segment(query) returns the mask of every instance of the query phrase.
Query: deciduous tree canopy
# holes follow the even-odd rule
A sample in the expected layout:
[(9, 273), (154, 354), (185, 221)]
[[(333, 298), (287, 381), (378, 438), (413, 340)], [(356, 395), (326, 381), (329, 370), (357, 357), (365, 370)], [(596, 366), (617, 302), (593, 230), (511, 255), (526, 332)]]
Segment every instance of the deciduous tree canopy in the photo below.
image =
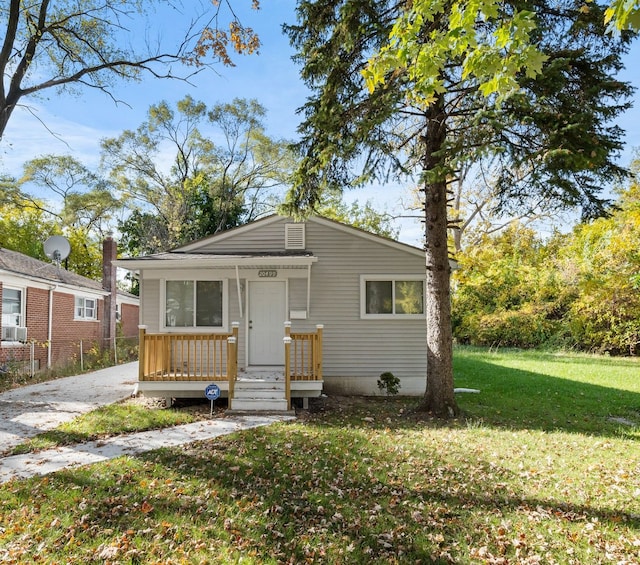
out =
[[(259, 48), (259, 40), (251, 29), (243, 27), (232, 11), (229, 2), (212, 2), (207, 13), (192, 13), (184, 19), (194, 22), (183, 30), (181, 38), (172, 44), (162, 36), (167, 32), (159, 29), (144, 40), (140, 30), (144, 28), (153, 29), (154, 7), (164, 5), (175, 8), (171, 2), (163, 0), (40, 0), (31, 2), (9, 0), (0, 4), (0, 34), (3, 38), (0, 50), (0, 139), (16, 106), (36, 93), (53, 88), (89, 87), (101, 90), (113, 97), (111, 86), (118, 80), (138, 80), (144, 75), (160, 78), (178, 78), (170, 64), (204, 65), (213, 60), (232, 65), (229, 48), (238, 53), (253, 53)], [(228, 7), (228, 29), (223, 22), (222, 7)], [(253, 0), (252, 4), (257, 10), (259, 1)], [(195, 9), (189, 1), (189, 10)]]
[(287, 142), (274, 140), (267, 136), (262, 125), (265, 110), (257, 101), (240, 99), (208, 108), (204, 103), (187, 96), (173, 108), (165, 101), (150, 107), (147, 120), (135, 130), (127, 130), (118, 137), (102, 140), (103, 164), (117, 189), (129, 203), (134, 212), (121, 227), (130, 253), (137, 254), (162, 251), (252, 220), (274, 208), (280, 200), (277, 195), (289, 180), (295, 163)]

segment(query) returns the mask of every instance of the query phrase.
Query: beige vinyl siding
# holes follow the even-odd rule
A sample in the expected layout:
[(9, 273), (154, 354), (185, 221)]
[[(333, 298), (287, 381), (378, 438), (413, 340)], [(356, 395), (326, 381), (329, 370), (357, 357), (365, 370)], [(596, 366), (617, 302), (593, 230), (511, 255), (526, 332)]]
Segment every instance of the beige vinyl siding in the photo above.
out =
[(161, 331), (160, 326), (160, 281), (145, 278), (143, 271), (140, 278), (140, 296), (142, 297), (141, 320), (141, 324), (147, 326), (148, 333), (157, 333)]
[[(292, 320), (292, 331), (310, 331), (318, 324), (324, 324), (324, 375), (331, 376), (378, 377), (383, 371), (390, 371), (399, 377), (426, 377), (426, 323), (424, 319), (386, 319), (382, 320), (360, 319), (360, 275), (424, 275), (424, 258), (417, 254), (398, 249), (362, 236), (358, 232), (351, 233), (319, 223), (309, 222), (307, 226), (307, 246), (319, 259), (312, 267), (311, 305), (308, 320)], [(299, 302), (306, 302), (306, 288), (290, 292), (291, 308), (297, 308)]]
[(234, 231), (204, 241), (203, 246), (198, 248), (198, 252), (219, 252), (223, 253), (246, 252), (251, 251), (256, 252), (279, 251), (284, 250), (285, 232), (285, 218), (269, 218), (250, 226), (255, 229), (238, 228)]
[[(324, 324), (323, 356), (325, 377), (364, 377), (371, 379), (375, 390), (375, 381), (382, 372), (389, 371), (401, 379), (424, 379), (426, 375), (426, 322), (424, 318), (361, 319), (360, 311), (361, 275), (416, 276), (425, 277), (424, 254), (414, 248), (393, 243), (326, 221), (311, 218), (306, 224), (306, 250), (318, 258), (311, 268), (311, 302), (307, 309), (307, 285), (306, 270), (278, 269), (278, 278), (288, 279), (288, 310), (307, 311), (307, 319), (292, 319), (292, 331), (314, 331), (317, 324)], [(273, 252), (284, 251), (285, 223), (293, 221), (286, 218), (268, 218), (248, 226), (209, 238), (190, 247), (190, 251), (220, 253)], [(227, 269), (223, 277), (228, 280), (229, 322), (239, 321), (239, 361), (241, 368), (246, 360), (247, 328), (247, 312), (240, 318), (235, 275)], [(160, 331), (160, 280), (143, 280), (144, 295), (143, 322), (152, 331)], [(257, 270), (239, 268), (244, 291), (242, 308), (246, 308), (247, 279), (257, 280)]]
[[(292, 331), (314, 331), (317, 324), (324, 324), (324, 372), (326, 376), (362, 377), (377, 378), (382, 372), (390, 371), (400, 378), (426, 376), (426, 323), (424, 319), (360, 319), (360, 275), (424, 275), (424, 256), (409, 247), (390, 245), (382, 240), (326, 222), (312, 219), (306, 223), (306, 248), (319, 259), (311, 268), (311, 301), (306, 320), (292, 319)], [(242, 228), (231, 237), (206, 240), (198, 252), (284, 251), (285, 224), (293, 220), (286, 218), (271, 218), (253, 225), (253, 229)], [(307, 310), (307, 279), (289, 279), (288, 310)], [(241, 334), (239, 346), (244, 348), (246, 341)], [(241, 350), (239, 360), (246, 359)]]
[[(303, 279), (289, 279), (289, 298), (288, 311), (294, 310), (299, 311), (307, 311), (307, 278)], [(296, 320), (296, 323), (305, 321), (303, 320)], [(312, 273), (314, 268), (312, 267)], [(305, 331), (307, 331), (305, 327)]]

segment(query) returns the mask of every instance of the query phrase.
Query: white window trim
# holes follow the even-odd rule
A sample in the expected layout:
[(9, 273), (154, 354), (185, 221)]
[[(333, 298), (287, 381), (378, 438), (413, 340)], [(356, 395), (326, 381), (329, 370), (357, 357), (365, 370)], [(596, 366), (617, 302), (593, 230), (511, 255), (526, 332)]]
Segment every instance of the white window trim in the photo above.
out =
[[(98, 320), (98, 300), (94, 297), (86, 296), (82, 296), (76, 295), (74, 299), (74, 320), (79, 321), (87, 321), (94, 322)], [(82, 301), (83, 313), (86, 313), (86, 300), (90, 300), (94, 302), (94, 313), (93, 317), (89, 317), (85, 315), (81, 316), (78, 315), (78, 301)]]
[[(426, 319), (426, 282), (424, 276), (414, 275), (392, 274), (394, 275), (360, 275), (360, 318), (370, 320), (374, 319), (383, 320), (397, 320)], [(392, 282), (392, 288), (395, 293), (395, 281), (422, 281), (423, 285), (423, 308), (424, 312), (421, 314), (398, 314), (394, 313), (388, 314), (370, 314), (366, 312), (366, 281), (388, 281)]]
[[(216, 278), (212, 277), (202, 278), (184, 277), (177, 276), (169, 278), (161, 279), (160, 297), (159, 314), (160, 318), (159, 323), (164, 333), (229, 333), (228, 308), (229, 296), (228, 283), (228, 279), (224, 278)], [(213, 282), (222, 282), (222, 326), (185, 326), (175, 327), (166, 325), (166, 315), (165, 311), (166, 303), (166, 283), (169, 281), (174, 281)]]
[(2, 320), (2, 326), (11, 327), (26, 327), (26, 297), (27, 289), (24, 287), (8, 285), (3, 285), (2, 290), (3, 294), (5, 290), (13, 290), (20, 291), (20, 319), (22, 323), (17, 325), (9, 324), (5, 324), (4, 321), (2, 311), (2, 302), (0, 299), (0, 320)]

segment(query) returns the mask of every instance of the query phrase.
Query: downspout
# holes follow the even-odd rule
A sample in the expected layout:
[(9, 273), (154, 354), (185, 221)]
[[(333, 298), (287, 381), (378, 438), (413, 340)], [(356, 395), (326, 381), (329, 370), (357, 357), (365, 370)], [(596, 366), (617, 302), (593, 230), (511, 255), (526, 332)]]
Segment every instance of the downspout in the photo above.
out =
[(311, 280), (311, 265), (309, 262), (308, 266), (307, 279), (307, 317), (309, 320), (310, 316), (310, 302), (311, 290), (310, 286)]
[(235, 265), (236, 279), (237, 290), (238, 298), (238, 303), (240, 316), (241, 320), (243, 317), (243, 309), (241, 291), (241, 286), (239, 276), (239, 268), (237, 264)]
[(52, 363), (52, 346), (53, 308), (53, 292), (57, 289), (57, 285), (49, 287), (49, 301), (48, 324), (48, 330), (47, 341), (48, 345), (47, 350), (47, 369), (51, 369)]

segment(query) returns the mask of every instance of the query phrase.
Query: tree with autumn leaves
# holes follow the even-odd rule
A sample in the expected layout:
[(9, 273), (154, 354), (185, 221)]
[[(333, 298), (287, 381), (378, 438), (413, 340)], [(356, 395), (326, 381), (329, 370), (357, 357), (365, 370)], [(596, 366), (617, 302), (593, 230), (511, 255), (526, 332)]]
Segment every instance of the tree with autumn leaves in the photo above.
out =
[[(192, 15), (192, 24), (182, 31), (182, 37), (174, 44), (163, 39), (162, 30), (156, 30), (155, 39), (145, 42), (135, 29), (153, 20), (155, 6), (176, 7), (166, 0), (78, 0), (25, 2), (21, 0), (10, 0), (0, 5), (0, 36), (4, 36), (0, 48), (0, 140), (15, 108), (38, 93), (53, 89), (94, 88), (115, 100), (112, 88), (115, 82), (140, 79), (146, 77), (183, 79), (213, 63), (233, 65), (231, 53), (255, 53), (259, 46), (259, 39), (252, 29), (244, 27), (234, 13), (231, 2), (212, 0), (208, 12)], [(184, 70), (185, 75), (175, 75), (174, 65)], [(259, 9), (259, 0), (252, 0), (253, 9)]]
[(637, 159), (632, 166), (633, 177), (625, 188), (618, 190), (615, 205), (608, 216), (579, 223), (570, 231), (541, 234), (517, 222), (498, 234), (485, 235), (479, 244), (466, 247), (459, 254), (460, 269), (454, 274), (453, 315), (454, 336), (460, 343), (493, 347), (555, 348), (621, 355), (638, 355), (640, 351), (640, 254), (637, 247), (640, 236), (640, 184), (637, 176), (640, 163)]

